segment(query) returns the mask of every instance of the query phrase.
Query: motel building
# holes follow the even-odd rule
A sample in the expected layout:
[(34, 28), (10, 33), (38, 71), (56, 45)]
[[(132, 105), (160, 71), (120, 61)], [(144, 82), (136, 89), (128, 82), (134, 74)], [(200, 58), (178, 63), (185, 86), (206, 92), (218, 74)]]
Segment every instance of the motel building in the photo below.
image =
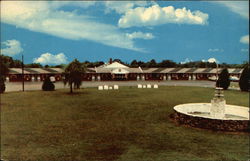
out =
[[(110, 62), (105, 64), (98, 67), (92, 68), (87, 68), (85, 73), (82, 74), (82, 81), (153, 81), (153, 80), (157, 81), (180, 80), (215, 80), (216, 78), (217, 68), (140, 68), (142, 67), (135, 68), (131, 68), (127, 66), (117, 62)], [(60, 68), (24, 68), (24, 81), (28, 82), (32, 82), (43, 81), (48, 75), (55, 81), (62, 81), (64, 76), (63, 75), (64, 70)], [(10, 68), (8, 73), (6, 77), (6, 82), (22, 82), (22, 68)], [(237, 68), (228, 68), (229, 73), (231, 78), (236, 81), (239, 79), (243, 69)], [(219, 74), (223, 68), (218, 68), (218, 72)]]

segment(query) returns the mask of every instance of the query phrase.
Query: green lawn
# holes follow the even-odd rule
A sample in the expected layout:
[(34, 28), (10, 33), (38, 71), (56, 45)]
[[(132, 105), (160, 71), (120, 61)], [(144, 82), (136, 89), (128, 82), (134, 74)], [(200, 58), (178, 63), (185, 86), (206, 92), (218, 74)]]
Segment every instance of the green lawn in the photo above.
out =
[[(142, 161), (187, 160), (245, 160), (249, 159), (249, 136), (245, 134), (226, 133), (178, 126), (171, 121), (169, 116), (173, 111), (173, 107), (178, 104), (196, 102), (209, 102), (213, 96), (214, 90), (210, 88), (188, 87), (163, 87), (161, 85), (159, 89), (137, 89), (134, 87), (123, 87), (116, 91), (99, 91), (95, 88), (80, 89), (75, 95), (70, 95), (67, 90), (59, 90), (51, 92), (37, 91), (23, 92), (12, 92), (1, 95), (1, 158), (9, 160), (84, 160), (90, 161), (95, 160)], [(238, 91), (226, 91), (225, 96), (228, 104), (233, 104), (245, 106), (249, 105), (249, 94)]]

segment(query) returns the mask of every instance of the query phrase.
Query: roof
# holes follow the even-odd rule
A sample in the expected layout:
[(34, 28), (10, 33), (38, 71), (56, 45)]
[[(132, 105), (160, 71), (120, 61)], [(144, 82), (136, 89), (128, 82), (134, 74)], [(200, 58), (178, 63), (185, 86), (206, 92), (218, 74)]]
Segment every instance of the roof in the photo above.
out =
[[(86, 69), (86, 73), (119, 73), (119, 70), (123, 71), (124, 74), (125, 73), (172, 73), (188, 73), (215, 74), (217, 73), (217, 69), (215, 68), (141, 68), (131, 68), (125, 67), (123, 69), (123, 65), (121, 63), (121, 67), (119, 64), (116, 69), (114, 66), (107, 67), (89, 68)], [(64, 72), (65, 71), (61, 68), (24, 68), (24, 74), (60, 74)], [(241, 74), (243, 70), (244, 69), (238, 68), (228, 68), (228, 72), (231, 74)], [(22, 74), (22, 69), (20, 68), (9, 68), (9, 74)], [(220, 73), (222, 69), (223, 68), (218, 68), (218, 73)], [(127, 72), (124, 71), (125, 69)]]
[[(59, 74), (63, 72), (64, 70), (60, 68), (24, 68), (24, 74)], [(9, 68), (9, 74), (22, 74), (22, 68)]]
[(129, 67), (122, 64), (118, 62), (114, 62), (110, 64), (110, 63), (105, 64), (98, 67), (99, 68), (129, 68)]

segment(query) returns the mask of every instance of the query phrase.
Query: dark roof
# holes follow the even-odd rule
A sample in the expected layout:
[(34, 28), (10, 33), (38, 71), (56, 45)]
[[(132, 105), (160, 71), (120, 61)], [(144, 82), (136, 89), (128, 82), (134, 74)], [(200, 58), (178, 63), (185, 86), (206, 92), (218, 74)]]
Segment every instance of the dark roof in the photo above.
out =
[(58, 73), (58, 71), (54, 70), (51, 68), (43, 68), (43, 70), (53, 73)]
[(24, 68), (24, 70), (30, 72), (31, 73), (38, 74), (40, 73), (36, 71), (29, 68)]
[(187, 69), (186, 73), (192, 73), (196, 70), (198, 69), (196, 68), (192, 68), (188, 70)]
[(204, 73), (208, 73), (212, 70), (214, 69), (212, 68), (207, 68), (203, 71), (201, 72)]
[(172, 70), (168, 73), (176, 73), (183, 68), (176, 68)]
[(151, 72), (154, 73), (159, 73), (165, 69), (166, 68), (159, 68), (153, 71)]
[(14, 74), (22, 74), (17, 72), (16, 71), (11, 69), (10, 67), (9, 69), (9, 73)]

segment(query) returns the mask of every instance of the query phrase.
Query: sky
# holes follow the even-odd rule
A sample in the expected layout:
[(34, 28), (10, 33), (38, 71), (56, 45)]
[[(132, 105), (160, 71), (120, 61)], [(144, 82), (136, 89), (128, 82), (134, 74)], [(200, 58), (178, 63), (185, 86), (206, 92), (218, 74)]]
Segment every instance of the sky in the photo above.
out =
[(106, 62), (111, 58), (116, 59), (120, 59), (125, 62), (129, 63), (133, 60), (149, 61), (154, 58), (157, 62), (164, 60), (170, 60), (180, 63), (186, 63), (192, 61), (207, 61), (211, 58), (215, 60), (219, 63), (240, 64), (249, 60), (249, 1), (184, 1), (180, 2), (174, 1), (66, 1), (1, 1), (1, 54), (13, 57), (15, 59), (21, 59), (21, 55), (24, 55), (25, 64), (34, 63), (53, 65), (69, 63), (76, 58), (80, 61), (102, 61)]

